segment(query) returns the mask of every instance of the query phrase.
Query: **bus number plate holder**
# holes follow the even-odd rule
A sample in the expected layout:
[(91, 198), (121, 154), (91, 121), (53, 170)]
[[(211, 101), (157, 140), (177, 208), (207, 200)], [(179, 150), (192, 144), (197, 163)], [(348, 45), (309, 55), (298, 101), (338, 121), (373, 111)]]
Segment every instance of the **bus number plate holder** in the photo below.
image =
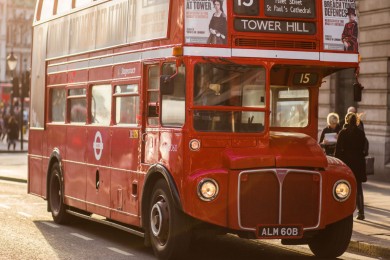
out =
[(299, 239), (303, 237), (303, 229), (302, 225), (258, 225), (257, 227), (256, 234), (259, 239)]

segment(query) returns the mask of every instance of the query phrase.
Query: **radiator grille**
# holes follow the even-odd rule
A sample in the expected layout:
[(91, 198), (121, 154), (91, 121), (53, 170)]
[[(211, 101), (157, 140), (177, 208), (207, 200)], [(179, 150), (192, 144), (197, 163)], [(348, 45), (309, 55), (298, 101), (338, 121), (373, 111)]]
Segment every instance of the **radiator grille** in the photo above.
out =
[(304, 228), (312, 228), (317, 226), (319, 222), (321, 197), (321, 178), (319, 172), (288, 170), (262, 170), (260, 171), (250, 171), (241, 173), (239, 179), (239, 190), (238, 197), (239, 218), (240, 226), (244, 229), (255, 229), (258, 224), (302, 224)]
[(234, 41), (235, 47), (246, 47), (269, 48), (281, 48), (285, 49), (312, 50), (316, 50), (317, 48), (317, 43), (313, 41), (304, 41), (282, 40), (270, 40), (264, 39), (244, 38), (236, 38)]

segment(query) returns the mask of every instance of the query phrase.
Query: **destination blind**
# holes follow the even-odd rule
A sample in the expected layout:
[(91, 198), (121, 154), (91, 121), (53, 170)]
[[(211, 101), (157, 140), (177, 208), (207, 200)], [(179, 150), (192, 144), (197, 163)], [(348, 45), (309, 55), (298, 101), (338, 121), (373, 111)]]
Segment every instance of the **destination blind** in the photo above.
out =
[(238, 15), (249, 16), (258, 16), (260, 13), (260, 9), (264, 10), (265, 16), (270, 17), (297, 18), (312, 19), (316, 17), (316, 0), (265, 0), (261, 5), (259, 0), (234, 0), (234, 13)]
[(279, 21), (275, 20), (259, 19), (235, 18), (234, 23), (235, 30), (242, 32), (264, 32), (275, 33), (290, 34), (313, 35), (316, 33), (316, 27), (315, 23), (310, 22), (294, 21), (285, 21), (283, 20)]
[(315, 0), (265, 0), (265, 7), (264, 11), (266, 16), (278, 17), (299, 18), (315, 18), (316, 12)]
[[(257, 0), (234, 0), (234, 12), (236, 15), (234, 19), (234, 27), (236, 31), (243, 32), (266, 33), (291, 34), (306, 35), (315, 35), (317, 32), (317, 26), (316, 22), (304, 19), (314, 19), (316, 16), (316, 0), (265, 0), (261, 1)], [(283, 18), (299, 18), (299, 20), (286, 20)], [(279, 21), (278, 17), (282, 18)]]

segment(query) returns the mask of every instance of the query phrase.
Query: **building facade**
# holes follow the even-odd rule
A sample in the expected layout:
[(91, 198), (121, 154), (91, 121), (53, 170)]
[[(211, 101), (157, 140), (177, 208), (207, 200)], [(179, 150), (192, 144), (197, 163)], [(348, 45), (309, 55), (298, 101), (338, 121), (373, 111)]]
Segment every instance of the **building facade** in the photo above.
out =
[(346, 111), (349, 106), (356, 106), (359, 113), (363, 113), (364, 128), (370, 145), (369, 154), (375, 157), (375, 174), (373, 178), (390, 181), (390, 0), (358, 0), (357, 5), (359, 13), (359, 40), (361, 59), (359, 81), (364, 87), (362, 98), (361, 102), (354, 102), (353, 95), (353, 84), (355, 81), (355, 71), (343, 71), (329, 77), (321, 87), (320, 94), (319, 124), (321, 130), (326, 124), (326, 117), (329, 112), (337, 112), (341, 118), (345, 116)]
[[(32, 25), (36, 0), (0, 0), (0, 99), (9, 99), (9, 88), (11, 79), (13, 75), (18, 75), (25, 71), (30, 69), (31, 65), (32, 30)], [(7, 56), (11, 54), (12, 51), (17, 59), (17, 66), (15, 70), (12, 74), (7, 65)], [(9, 100), (0, 100), (0, 103), (9, 103)]]

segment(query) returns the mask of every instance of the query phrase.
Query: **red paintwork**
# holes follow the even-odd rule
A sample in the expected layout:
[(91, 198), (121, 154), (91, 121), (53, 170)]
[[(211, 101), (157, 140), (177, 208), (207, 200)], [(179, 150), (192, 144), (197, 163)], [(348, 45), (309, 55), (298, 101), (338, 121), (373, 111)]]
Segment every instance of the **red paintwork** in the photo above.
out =
[[(342, 178), (349, 181), (354, 192), (357, 185), (352, 173), (344, 164), (326, 157), (317, 143), (318, 119), (318, 97), (319, 85), (310, 89), (310, 111), (309, 126), (302, 128), (269, 128), (269, 113), (266, 114), (265, 132), (256, 134), (198, 133), (192, 127), (193, 94), (192, 89), (194, 75), (193, 70), (195, 63), (205, 61), (200, 57), (182, 57), (181, 61), (186, 67), (187, 88), (186, 122), (183, 128), (172, 128), (147, 125), (146, 113), (147, 68), (151, 64), (160, 64), (161, 59), (127, 63), (113, 66), (74, 70), (70, 62), (67, 72), (47, 75), (47, 87), (53, 87), (63, 84), (71, 88), (79, 86), (87, 87), (87, 102), (90, 109), (90, 87), (96, 80), (102, 84), (138, 84), (140, 91), (140, 109), (137, 126), (115, 126), (101, 127), (88, 124), (79, 125), (46, 123), (44, 130), (31, 129), (29, 141), (29, 192), (46, 198), (46, 180), (51, 156), (56, 149), (60, 154), (64, 180), (65, 204), (101, 215), (117, 221), (136, 226), (141, 226), (141, 202), (146, 173), (152, 165), (157, 163), (166, 167), (175, 182), (184, 212), (200, 220), (240, 231), (239, 218), (241, 213), (244, 225), (263, 224), (274, 224), (278, 217), (279, 205), (279, 194), (275, 192), (279, 182), (286, 182), (283, 200), (283, 222), (297, 222), (301, 220), (310, 226), (318, 219), (320, 228), (351, 215), (355, 207), (355, 193), (346, 202), (340, 203), (333, 198), (332, 191), (334, 183)], [(170, 46), (184, 45), (184, 0), (174, 0), (171, 6), (169, 39), (151, 41), (47, 61), (48, 65), (63, 63), (114, 54), (128, 53)], [(329, 62), (262, 59), (232, 58), (231, 62), (262, 65), (269, 72), (276, 63), (311, 66), (323, 76), (329, 67), (349, 68), (358, 66), (351, 63), (333, 63)], [(248, 193), (241, 198), (258, 198), (258, 201), (241, 201), (242, 207), (239, 213), (239, 175), (244, 170), (283, 169), (311, 169), (320, 173), (320, 178), (298, 173), (296, 179), (268, 172), (260, 176), (242, 176), (242, 187), (248, 187)], [(200, 200), (197, 194), (198, 182), (204, 178), (213, 178), (218, 182), (220, 190), (216, 199), (210, 203)], [(322, 51), (322, 16), (312, 20), (319, 26), (316, 35), (310, 36), (288, 35), (290, 40), (317, 41), (317, 51)], [(237, 37), (283, 40), (285, 35), (235, 33), (233, 29), (233, 19), (229, 19), (230, 43)], [(94, 144), (97, 131), (102, 135), (103, 150), (99, 160), (95, 157)], [(200, 151), (191, 151), (188, 146), (191, 139), (198, 139), (202, 145)], [(263, 182), (270, 183), (261, 190), (249, 189), (257, 182)], [(322, 208), (314, 208), (320, 195), (318, 186), (322, 191)], [(300, 182), (312, 187), (305, 198), (305, 187), (299, 187)], [(270, 80), (268, 75), (266, 100), (270, 100)], [(46, 111), (49, 107), (49, 90), (47, 89), (45, 103)], [(232, 17), (232, 1), (228, 1), (228, 16)], [(317, 14), (321, 13), (321, 5), (317, 4)], [(261, 203), (262, 207), (253, 207), (252, 203)], [(46, 112), (46, 122), (50, 122), (48, 112)], [(268, 103), (265, 112), (271, 111)], [(99, 174), (99, 189), (96, 188)], [(259, 16), (265, 16), (262, 10)]]

